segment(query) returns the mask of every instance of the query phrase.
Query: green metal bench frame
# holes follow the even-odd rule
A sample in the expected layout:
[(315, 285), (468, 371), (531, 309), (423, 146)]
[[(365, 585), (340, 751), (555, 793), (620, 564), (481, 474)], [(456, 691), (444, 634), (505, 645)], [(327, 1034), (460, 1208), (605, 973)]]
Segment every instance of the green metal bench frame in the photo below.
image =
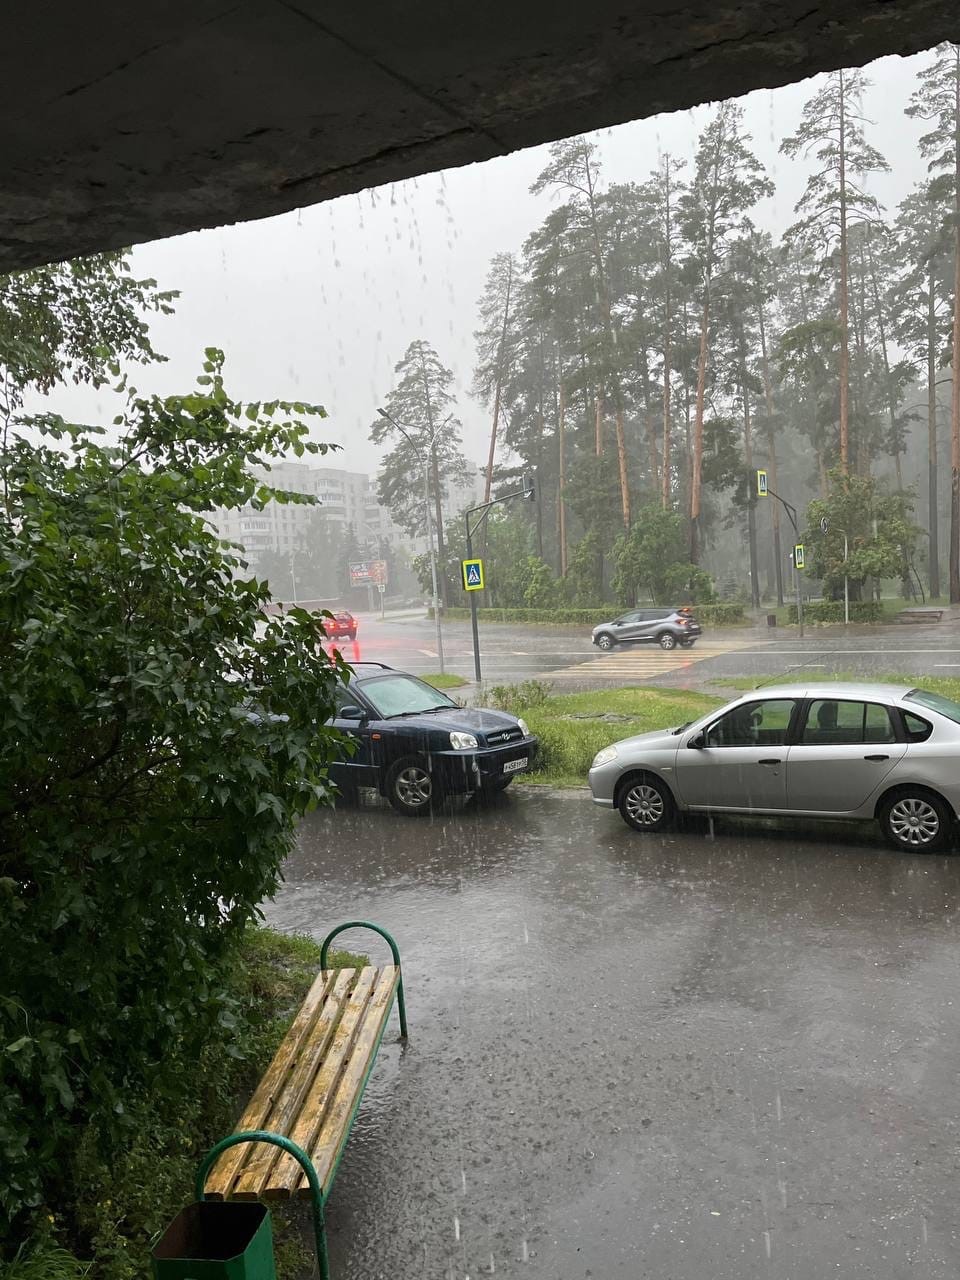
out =
[[(321, 1280), (330, 1280), (330, 1275), (325, 1226), (325, 1205), (333, 1186), (345, 1143), (333, 1166), (329, 1177), (326, 1196), (309, 1154), (285, 1136), (265, 1130), (250, 1130), (232, 1134), (218, 1142), (203, 1159), (198, 1168), (195, 1185), (196, 1199), (205, 1200), (205, 1185), (210, 1171), (221, 1154), (229, 1148), (242, 1143), (267, 1143), (279, 1147), (297, 1160), (303, 1169), (309, 1185), (313, 1214), (315, 1241)], [(396, 996), (401, 1040), (408, 1038), (402, 970), (398, 946), (391, 934), (378, 925), (365, 921), (349, 921), (338, 926), (326, 935), (321, 945), (320, 969), (325, 971), (330, 942), (346, 930), (361, 928), (372, 930), (385, 939), (390, 948), (393, 961), (399, 972)], [(350, 1132), (371, 1071), (376, 1059), (388, 1019), (385, 1018), (367, 1068), (357, 1090), (346, 1126), (348, 1137)]]

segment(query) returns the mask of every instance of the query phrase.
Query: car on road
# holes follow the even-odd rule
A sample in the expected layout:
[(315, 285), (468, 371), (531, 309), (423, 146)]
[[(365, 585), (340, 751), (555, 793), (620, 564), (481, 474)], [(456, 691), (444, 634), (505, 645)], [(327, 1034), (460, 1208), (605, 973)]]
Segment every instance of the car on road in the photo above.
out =
[(332, 617), (321, 619), (326, 636), (330, 640), (337, 640), (346, 639), (353, 642), (356, 638), (358, 629), (358, 622), (350, 611), (341, 610), (333, 613)]
[(449, 794), (503, 791), (520, 774), (533, 766), (539, 742), (522, 719), (500, 711), (462, 706), (416, 676), (374, 662), (353, 663), (351, 679), (336, 690), (336, 712), (331, 724), (353, 739), (354, 751), (331, 766), (331, 776), (343, 792), (354, 794), (359, 787), (377, 788), (398, 813), (414, 817), (427, 815)]
[(657, 642), (664, 650), (671, 650), (677, 647), (690, 648), (702, 634), (702, 629), (690, 611), (684, 608), (677, 609), (652, 607), (631, 610), (595, 627), (592, 632), (592, 643), (605, 652), (613, 649), (617, 644), (631, 642)]
[(595, 804), (618, 809), (625, 822), (641, 833), (666, 829), (679, 811), (741, 813), (823, 819), (876, 819), (890, 845), (911, 852), (934, 852), (952, 841), (960, 802), (960, 702), (908, 685), (839, 683), (793, 684), (753, 691), (691, 723), (621, 740), (597, 752), (588, 776)]

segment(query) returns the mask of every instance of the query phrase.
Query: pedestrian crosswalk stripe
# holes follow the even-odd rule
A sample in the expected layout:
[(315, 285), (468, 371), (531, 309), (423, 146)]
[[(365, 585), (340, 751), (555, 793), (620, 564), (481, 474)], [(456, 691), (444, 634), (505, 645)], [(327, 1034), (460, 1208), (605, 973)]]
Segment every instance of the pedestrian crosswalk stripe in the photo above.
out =
[(646, 678), (684, 670), (708, 659), (757, 646), (757, 641), (752, 640), (739, 640), (717, 641), (705, 644), (698, 643), (695, 648), (667, 650), (656, 648), (625, 647), (605, 654), (595, 659), (543, 673), (543, 678), (556, 679), (583, 679), (622, 680), (630, 678)]

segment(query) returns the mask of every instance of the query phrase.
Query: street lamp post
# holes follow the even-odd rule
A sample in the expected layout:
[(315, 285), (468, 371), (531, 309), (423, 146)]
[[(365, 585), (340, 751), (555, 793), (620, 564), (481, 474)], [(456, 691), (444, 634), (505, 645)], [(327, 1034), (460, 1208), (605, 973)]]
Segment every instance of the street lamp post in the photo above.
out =
[[(429, 487), (429, 458), (407, 431), (388, 413), (381, 407), (376, 411), (401, 433), (415, 451), (422, 465), (424, 485), (424, 498), (429, 556), (431, 571), (433, 606), (436, 630), (437, 651), (441, 675), (445, 673), (438, 581), (437, 565)], [(449, 419), (449, 417), (435, 428), (429, 442), (428, 448), (432, 448), (439, 432)]]
[[(472, 537), (477, 531), (491, 508), (495, 505), (519, 497), (531, 500), (535, 499), (535, 488), (532, 476), (524, 476), (521, 489), (466, 510), (464, 514), (466, 539), (466, 552), (468, 560), (473, 559)], [(469, 594), (470, 600), (471, 623), (474, 652), (475, 678), (478, 684), (481, 680), (481, 667), (476, 594), (472, 590)], [(476, 512), (481, 512), (480, 518), (471, 530), (470, 516)]]
[[(766, 486), (765, 479), (767, 473), (763, 472), (764, 482), (764, 495), (772, 497), (782, 504), (788, 515), (795, 535), (795, 546), (799, 541), (799, 532), (796, 509), (787, 501)], [(802, 596), (799, 570), (795, 562), (796, 558), (794, 554), (791, 558), (793, 565), (798, 617), (799, 638), (803, 640), (804, 634), (802, 604)]]

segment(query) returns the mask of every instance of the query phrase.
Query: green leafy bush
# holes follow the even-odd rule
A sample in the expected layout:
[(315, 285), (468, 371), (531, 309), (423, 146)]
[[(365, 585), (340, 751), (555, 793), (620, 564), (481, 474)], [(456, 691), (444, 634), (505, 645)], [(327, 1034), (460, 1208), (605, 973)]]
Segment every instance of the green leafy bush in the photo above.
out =
[(745, 624), (748, 620), (745, 615), (743, 602), (730, 602), (695, 605), (694, 613), (698, 621), (705, 626), (719, 626)]
[[(522, 608), (499, 609), (495, 608), (478, 608), (478, 620), (491, 623), (527, 623), (549, 625), (580, 625), (591, 627), (609, 621), (623, 613), (623, 609), (611, 605), (590, 609), (568, 608), (544, 609)], [(729, 602), (714, 604), (699, 604), (693, 607), (695, 615), (701, 623), (712, 625), (734, 625), (746, 622), (743, 604)], [(469, 608), (454, 607), (444, 610), (443, 617), (450, 620), (465, 620), (470, 618)]]
[(229, 399), (222, 383), (220, 353), (210, 350), (196, 392), (164, 399), (131, 394), (116, 446), (51, 414), (32, 421), (46, 439), (39, 445), (14, 430), (0, 444), (0, 881), (0, 1045), (0, 1239), (21, 1229), (23, 1212), (70, 1195), (65, 1169), (81, 1128), (107, 1157), (131, 1142), (130, 1098), (148, 1093), (157, 1109), (175, 1088), (178, 1070), (234, 1019), (222, 977), (234, 948), (263, 898), (273, 892), (299, 815), (330, 797), (324, 771), (338, 738), (323, 727), (342, 667), (318, 649), (313, 618), (301, 611), (264, 620), (269, 593), (203, 518), (213, 507), (261, 507), (275, 492), (249, 475), (250, 463), (325, 448), (307, 441), (299, 417), (322, 410), (278, 403), (243, 406)]
[[(844, 601), (817, 601), (804, 604), (803, 614), (805, 622), (844, 623)], [(849, 605), (850, 622), (873, 623), (883, 621), (883, 607), (876, 601), (854, 602)], [(787, 607), (787, 621), (793, 623), (797, 622), (797, 607), (795, 603)]]

